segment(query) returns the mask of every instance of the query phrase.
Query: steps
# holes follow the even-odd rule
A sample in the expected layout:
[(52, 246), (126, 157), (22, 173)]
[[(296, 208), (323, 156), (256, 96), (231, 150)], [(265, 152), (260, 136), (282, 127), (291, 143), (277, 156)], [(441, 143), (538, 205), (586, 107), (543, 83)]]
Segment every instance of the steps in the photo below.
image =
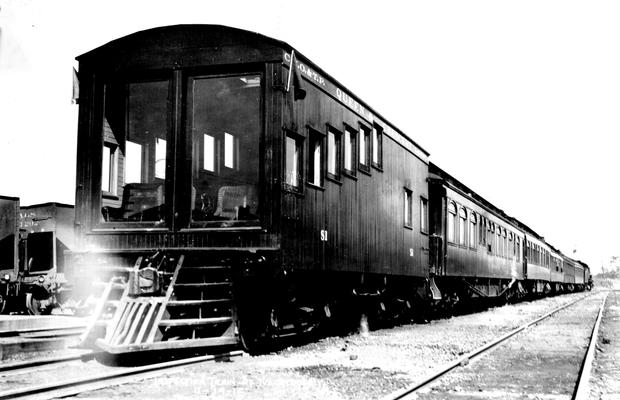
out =
[[(139, 351), (237, 344), (239, 340), (236, 328), (236, 316), (232, 292), (232, 268), (228, 265), (204, 265), (201, 259), (186, 260), (185, 255), (180, 255), (177, 260), (171, 258), (155, 263), (151, 261), (146, 263), (140, 257), (131, 273), (132, 278), (123, 284), (118, 278), (112, 278), (104, 290), (93, 319), (93, 326), (105, 325), (106, 329), (105, 336), (96, 340), (96, 346), (110, 353), (122, 353)], [(113, 290), (117, 290), (124, 285), (120, 300), (109, 297)], [(105, 318), (104, 309), (114, 309), (113, 317)]]

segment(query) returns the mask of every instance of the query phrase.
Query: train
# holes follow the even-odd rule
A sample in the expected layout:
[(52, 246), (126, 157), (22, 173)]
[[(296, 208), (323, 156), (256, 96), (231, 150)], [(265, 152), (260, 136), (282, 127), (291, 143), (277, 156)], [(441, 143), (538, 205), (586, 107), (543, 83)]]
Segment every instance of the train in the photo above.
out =
[(61, 203), (44, 203), (21, 207), (19, 197), (0, 196), (0, 313), (27, 313), (35, 315), (51, 313), (53, 309), (63, 304), (70, 296), (71, 288), (64, 275), (64, 253), (74, 246), (74, 206)]
[(80, 85), (75, 218), (76, 245), (67, 254), (65, 273), (76, 295), (88, 296), (94, 308), (91, 323), (82, 338), (82, 344), (113, 354), (233, 345), (258, 353), (284, 337), (306, 333), (336, 321), (350, 320), (360, 313), (395, 316), (435, 304), (450, 305), (473, 298), (508, 299), (587, 289), (592, 284), (587, 265), (567, 257), (524, 224), (500, 210), (428, 160), (429, 152), (289, 44), (257, 33), (219, 25), (176, 25), (149, 29), (122, 37), (78, 56)]

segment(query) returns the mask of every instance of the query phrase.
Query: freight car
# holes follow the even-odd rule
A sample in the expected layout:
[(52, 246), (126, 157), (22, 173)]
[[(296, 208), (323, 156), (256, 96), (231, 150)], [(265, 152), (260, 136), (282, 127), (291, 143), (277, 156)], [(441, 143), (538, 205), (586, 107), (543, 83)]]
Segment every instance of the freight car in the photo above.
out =
[(32, 314), (48, 313), (64, 299), (68, 286), (64, 276), (64, 252), (73, 246), (74, 206), (58, 203), (47, 203), (20, 207), (19, 198), (0, 196), (0, 310), (6, 312), (19, 312), (26, 311)]
[(179, 25), (146, 30), (116, 40), (78, 57), (80, 82), (76, 206), (77, 248), (70, 253), (67, 273), (76, 288), (91, 296), (99, 288), (92, 324), (82, 341), (112, 353), (239, 344), (253, 351), (279, 337), (310, 331), (326, 321), (347, 318), (353, 304), (363, 304), (363, 311), (397, 315), (424, 302), (450, 302), (459, 296), (497, 296), (544, 292), (552, 277), (542, 258), (552, 250), (542, 239), (437, 168), (429, 175), (429, 153), (289, 44), (254, 33), (228, 27), (207, 25)]

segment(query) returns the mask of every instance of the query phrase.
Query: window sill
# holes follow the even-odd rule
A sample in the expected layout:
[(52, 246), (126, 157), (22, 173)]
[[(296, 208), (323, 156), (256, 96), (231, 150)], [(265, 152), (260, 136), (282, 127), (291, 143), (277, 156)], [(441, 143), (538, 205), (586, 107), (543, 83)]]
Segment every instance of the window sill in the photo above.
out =
[(365, 174), (363, 175), (371, 176), (371, 173), (369, 168), (364, 168), (360, 167), (359, 169), (360, 173)]
[(383, 170), (382, 165), (373, 163), (372, 166), (372, 167), (378, 171), (383, 172)]
[(345, 170), (343, 173), (343, 176), (345, 176), (353, 180), (357, 181), (357, 177), (355, 175), (352, 171)]
[(312, 188), (320, 191), (324, 191), (326, 189), (323, 187), (310, 182), (306, 182), (306, 186), (310, 188)]
[(102, 192), (102, 198), (109, 200), (113, 200), (117, 201), (120, 200), (120, 197), (111, 193), (107, 192)]
[(294, 195), (298, 197), (304, 197), (304, 194), (302, 190), (300, 189), (293, 189), (289, 187), (284, 187), (283, 189), (282, 187), (282, 192)]
[(339, 177), (335, 176), (337, 175), (328, 174), (326, 177), (327, 180), (337, 184), (340, 185), (342, 185), (342, 182)]
[(413, 230), (413, 227), (408, 225), (403, 225), (403, 228), (410, 230)]

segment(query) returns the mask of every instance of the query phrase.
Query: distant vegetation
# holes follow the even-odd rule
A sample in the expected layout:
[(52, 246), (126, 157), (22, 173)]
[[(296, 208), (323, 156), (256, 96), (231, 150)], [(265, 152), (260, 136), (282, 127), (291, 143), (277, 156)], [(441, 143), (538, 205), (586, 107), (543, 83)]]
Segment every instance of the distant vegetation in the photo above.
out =
[(597, 274), (593, 276), (595, 286), (608, 287), (620, 287), (620, 256), (612, 256), (606, 266), (602, 264), (602, 272)]

